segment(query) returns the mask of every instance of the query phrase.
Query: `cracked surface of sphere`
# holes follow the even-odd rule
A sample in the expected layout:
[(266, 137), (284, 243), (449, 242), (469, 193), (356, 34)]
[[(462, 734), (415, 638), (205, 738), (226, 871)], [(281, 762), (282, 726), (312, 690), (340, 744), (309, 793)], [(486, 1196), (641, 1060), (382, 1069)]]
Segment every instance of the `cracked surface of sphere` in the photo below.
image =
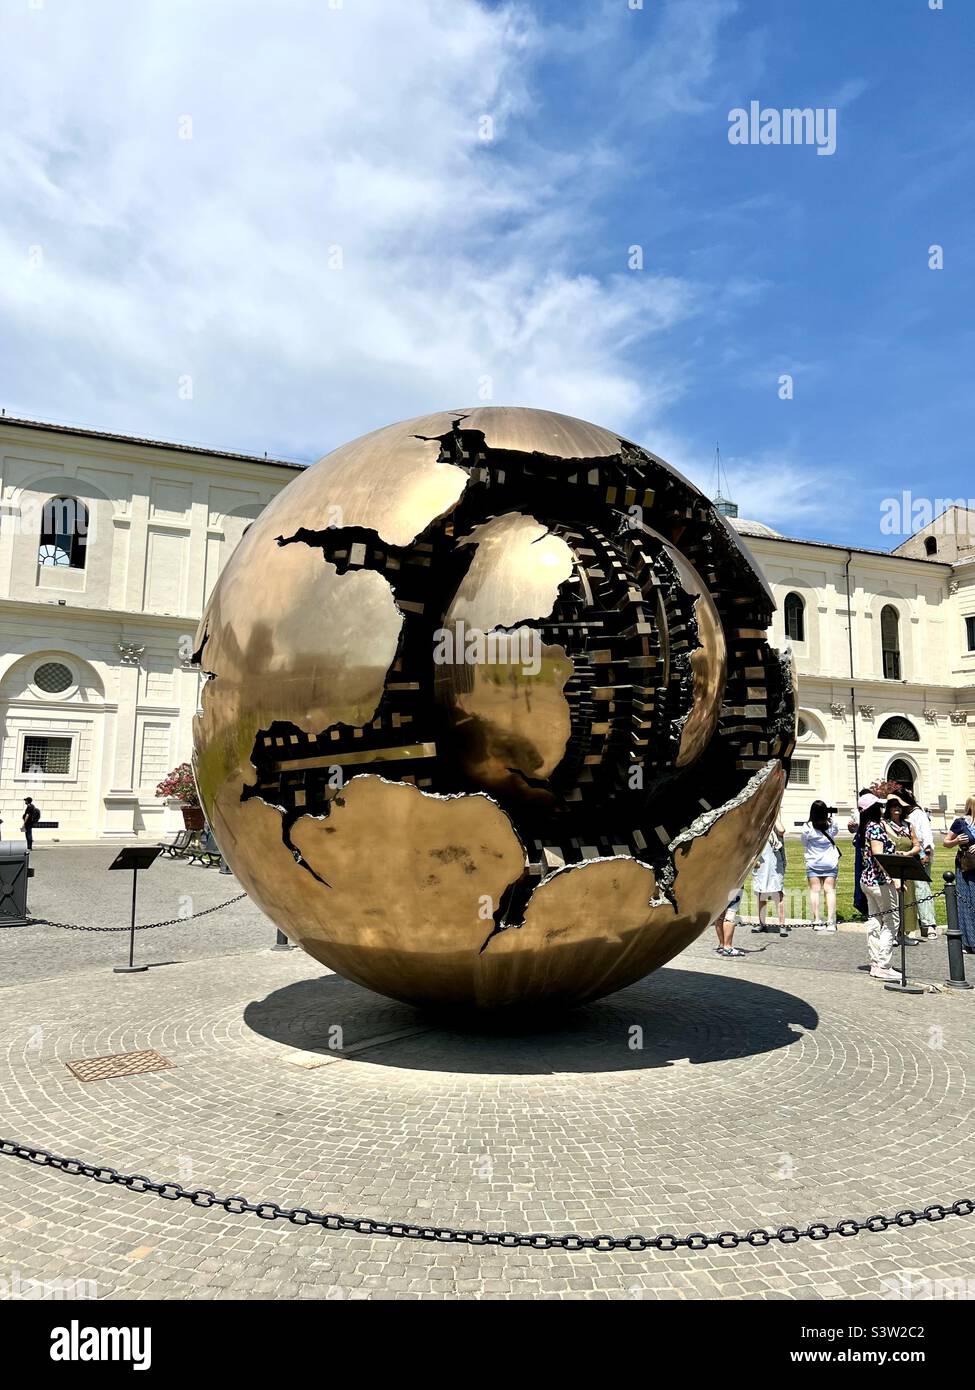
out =
[(414, 1004), (495, 1008), (582, 1002), (621, 988), (670, 960), (712, 921), (750, 869), (775, 821), (795, 738), (795, 684), (791, 666), (765, 639), (774, 601), (737, 534), (698, 490), (656, 455), (605, 429), (544, 410), (489, 407), (431, 415), (378, 430), (334, 451), (293, 480), (252, 524), (214, 587), (198, 634), (196, 659), (207, 676), (194, 729), (194, 764), (202, 802), (223, 854), (246, 890), (289, 938), (321, 962), (361, 985)]

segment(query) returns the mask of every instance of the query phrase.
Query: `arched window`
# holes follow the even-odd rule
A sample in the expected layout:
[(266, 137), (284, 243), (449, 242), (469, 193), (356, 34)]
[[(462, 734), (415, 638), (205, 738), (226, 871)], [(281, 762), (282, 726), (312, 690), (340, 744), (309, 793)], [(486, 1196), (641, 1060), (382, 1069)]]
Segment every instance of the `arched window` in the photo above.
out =
[(38, 560), (39, 565), (46, 567), (54, 566), (84, 569), (86, 560), (88, 528), (88, 509), (85, 503), (73, 497), (60, 496), (48, 499), (43, 508)]
[(899, 614), (894, 606), (887, 604), (881, 612), (881, 630), (883, 673), (884, 679), (901, 680), (901, 661), (899, 631)]
[(913, 791), (914, 789), (915, 775), (910, 765), (904, 759), (895, 759), (888, 769), (887, 778)]
[(938, 545), (936, 537), (932, 536), (927, 536), (924, 541), (925, 551), (928, 556), (934, 556), (937, 552)]
[(800, 595), (791, 591), (786, 597), (784, 603), (784, 614), (786, 637), (792, 641), (801, 642), (805, 640), (804, 633), (804, 602)]
[(917, 730), (910, 720), (899, 716), (894, 716), (884, 721), (880, 727), (878, 733), (879, 738), (895, 740), (899, 742), (919, 742), (920, 738)]

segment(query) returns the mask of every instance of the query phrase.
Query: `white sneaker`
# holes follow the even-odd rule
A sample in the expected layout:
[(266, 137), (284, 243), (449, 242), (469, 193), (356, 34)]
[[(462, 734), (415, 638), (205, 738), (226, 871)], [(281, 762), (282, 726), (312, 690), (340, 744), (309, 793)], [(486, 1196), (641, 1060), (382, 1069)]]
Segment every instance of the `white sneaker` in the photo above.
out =
[(824, 925), (822, 929), (827, 932), (831, 933), (835, 933), (837, 931), (837, 927), (835, 923), (829, 923)]
[(827, 931), (829, 930), (828, 924), (821, 922), (817, 922), (813, 924), (813, 930), (818, 932)]
[(870, 973), (871, 977), (888, 981), (899, 981), (901, 977), (900, 972), (888, 967), (871, 966)]

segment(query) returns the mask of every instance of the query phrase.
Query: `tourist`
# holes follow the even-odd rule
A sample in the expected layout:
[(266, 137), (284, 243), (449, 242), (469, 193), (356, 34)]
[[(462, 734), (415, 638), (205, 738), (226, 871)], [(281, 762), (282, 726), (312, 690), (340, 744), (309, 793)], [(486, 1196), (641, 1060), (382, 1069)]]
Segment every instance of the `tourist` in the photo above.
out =
[(929, 880), (916, 880), (914, 884), (918, 920), (922, 940), (934, 940), (938, 937), (934, 901), (934, 894), (930, 881), (934, 852), (934, 836), (932, 822), (926, 810), (919, 805), (910, 788), (903, 787), (899, 794), (910, 806), (906, 819), (921, 847), (921, 860), (928, 872)]
[(778, 934), (783, 937), (789, 935), (785, 926), (785, 874), (786, 866), (785, 843), (785, 826), (778, 818), (753, 869), (752, 887), (758, 899), (759, 924), (752, 928), (753, 932), (763, 932), (776, 929), (767, 927), (767, 909), (770, 900), (777, 902)]
[(963, 936), (963, 948), (966, 953), (975, 954), (975, 854), (970, 853), (975, 847), (975, 796), (966, 799), (964, 816), (956, 818), (944, 836), (944, 843), (947, 847), (956, 846), (955, 873), (957, 896), (958, 922)]
[(716, 952), (719, 956), (734, 958), (742, 957), (747, 953), (733, 945), (733, 938), (738, 919), (738, 910), (743, 894), (744, 888), (742, 884), (735, 892), (724, 910), (714, 921), (718, 942)]
[(873, 793), (866, 793), (858, 802), (860, 812), (858, 836), (862, 857), (861, 885), (870, 911), (867, 927), (871, 977), (890, 981), (901, 979), (899, 973), (891, 968), (891, 960), (898, 923), (898, 902), (891, 878), (875, 860), (875, 854), (892, 854), (895, 848), (883, 824), (883, 803)]
[(31, 796), (26, 796), (24, 800), (25, 808), (22, 819), (21, 828), (26, 840), (27, 847), (29, 851), (33, 848), (33, 830), (41, 818), (40, 810), (33, 802)]
[[(836, 932), (836, 881), (841, 853), (837, 845), (838, 823), (824, 801), (816, 799), (810, 806), (809, 817), (800, 834), (805, 860), (805, 866), (810, 896), (810, 920), (815, 931)], [(819, 920), (820, 894), (825, 897), (825, 922)]]
[[(910, 809), (909, 803), (897, 792), (891, 792), (885, 804), (884, 813), (885, 830), (894, 846), (894, 852), (909, 857), (920, 857), (922, 852), (919, 840), (907, 819), (907, 813)], [(901, 924), (901, 934), (908, 945), (920, 944), (921, 938), (918, 925), (918, 917), (915, 888), (916, 880), (907, 878), (903, 883), (903, 920)]]

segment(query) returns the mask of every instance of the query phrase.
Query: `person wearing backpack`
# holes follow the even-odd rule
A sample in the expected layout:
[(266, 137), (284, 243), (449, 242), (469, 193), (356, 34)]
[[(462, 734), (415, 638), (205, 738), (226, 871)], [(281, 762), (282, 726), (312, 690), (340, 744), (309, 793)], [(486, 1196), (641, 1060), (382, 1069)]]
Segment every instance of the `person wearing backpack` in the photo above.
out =
[[(836, 932), (836, 881), (841, 853), (836, 842), (838, 823), (823, 800), (816, 800), (811, 805), (808, 819), (800, 834), (804, 854), (806, 873), (810, 894), (810, 920), (815, 931)], [(822, 923), (819, 919), (820, 895), (821, 891), (825, 898), (826, 920)]]
[(23, 815), (21, 828), (25, 836), (28, 850), (33, 849), (33, 830), (41, 818), (41, 811), (34, 803), (31, 796), (24, 797), (25, 809)]
[(963, 937), (965, 953), (975, 954), (975, 798), (970, 797), (966, 800), (964, 816), (956, 818), (944, 836), (945, 847), (957, 846), (955, 864), (958, 918)]

